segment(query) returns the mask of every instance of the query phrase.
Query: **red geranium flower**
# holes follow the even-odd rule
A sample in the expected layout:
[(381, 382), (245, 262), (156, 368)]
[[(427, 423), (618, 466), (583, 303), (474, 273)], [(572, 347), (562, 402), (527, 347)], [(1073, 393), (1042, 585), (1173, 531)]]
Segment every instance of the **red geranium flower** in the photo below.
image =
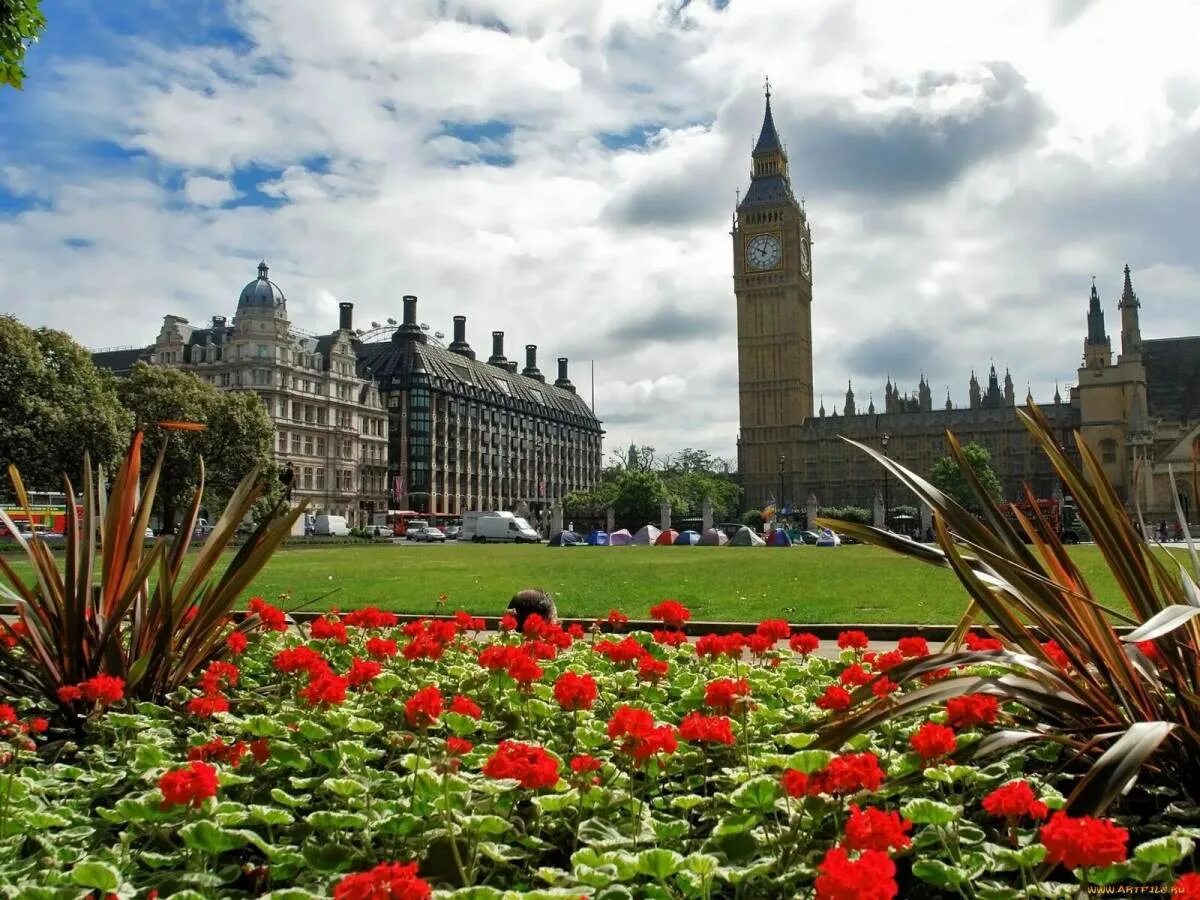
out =
[(517, 620), (515, 616), (509, 613), (507, 613), (499, 619), (499, 627), (501, 631), (510, 632), (515, 630), (517, 625)]
[(859, 686), (867, 684), (871, 681), (873, 676), (866, 672), (861, 665), (854, 664), (845, 668), (839, 675), (839, 681), (842, 685)]
[(111, 705), (121, 700), (124, 695), (124, 680), (119, 677), (104, 675), (97, 675), (83, 682), (78, 685), (84, 699), (103, 705)]
[(638, 640), (631, 636), (617, 642), (606, 639), (593, 645), (593, 651), (605, 657), (611, 662), (618, 665), (629, 665), (637, 663), (647, 651)]
[(277, 670), (283, 673), (306, 672), (311, 676), (323, 671), (329, 671), (329, 664), (318, 652), (307, 646), (300, 646), (278, 652), (274, 658), (274, 664)]
[(218, 660), (211, 663), (200, 676), (199, 686), (203, 692), (210, 695), (219, 693), (225, 688), (237, 686), (240, 673), (236, 665)]
[(206, 762), (211, 759), (227, 763), (230, 767), (235, 767), (239, 764), (247, 749), (247, 745), (243, 741), (238, 741), (233, 744), (228, 744), (221, 738), (216, 738), (205, 744), (194, 746), (188, 749), (187, 757), (189, 761), (199, 761)]
[(408, 724), (414, 728), (427, 728), (436, 723), (443, 710), (443, 697), (438, 687), (434, 685), (429, 685), (420, 689), (409, 698), (405, 705), (405, 713)]
[(426, 659), (435, 661), (440, 659), (445, 649), (445, 642), (441, 641), (433, 634), (425, 630), (416, 634), (404, 648), (402, 652), (405, 658), (411, 661)]
[(267, 603), (260, 597), (253, 597), (249, 602), (250, 613), (258, 616), (263, 629), (284, 632), (288, 627), (285, 613), (280, 609)]
[(166, 810), (178, 805), (189, 805), (199, 808), (206, 798), (214, 796), (218, 791), (217, 770), (212, 766), (202, 761), (193, 761), (186, 768), (169, 771), (160, 777), (158, 785), (163, 797), (162, 809)]
[(10, 704), (0, 704), (0, 724), (15, 724), (18, 719), (16, 711)]
[(352, 611), (345, 616), (342, 621), (347, 626), (374, 629), (395, 627), (398, 622), (397, 616), (393, 613), (380, 610), (378, 608), (369, 606)]
[(28, 722), (26, 726), (23, 726), (24, 730), (35, 733), (43, 733), (49, 728), (49, 722), (46, 718), (36, 717)]
[(808, 791), (809, 785), (809, 780), (806, 774), (798, 770), (789, 768), (785, 771), (781, 777), (781, 784), (783, 788), (790, 796), (798, 798), (805, 796)]
[(1172, 900), (1200, 900), (1200, 873), (1193, 872), (1177, 877), (1172, 886)]
[(493, 643), (482, 650), (478, 656), (478, 662), (481, 667), (493, 671), (498, 671), (506, 668), (514, 648), (505, 644)]
[(1014, 819), (1026, 816), (1035, 819), (1044, 819), (1048, 814), (1048, 807), (1037, 798), (1028, 782), (1021, 780), (1015, 780), (999, 787), (983, 798), (982, 807), (990, 815), (1001, 818)]
[(946, 704), (946, 710), (950, 726), (956, 729), (970, 728), (982, 724), (992, 725), (997, 721), (999, 705), (995, 697), (984, 694), (970, 694), (949, 699)]
[(691, 611), (674, 599), (667, 599), (650, 608), (650, 616), (673, 628), (682, 628), (691, 617)]
[(270, 759), (271, 753), (269, 742), (267, 738), (257, 738), (249, 742), (250, 751), (256, 763), (260, 765), (264, 764)]
[(865, 650), (869, 645), (869, 638), (865, 632), (858, 630), (847, 630), (840, 633), (837, 640), (838, 647), (841, 649), (848, 649)]
[(239, 631), (234, 631), (229, 634), (226, 639), (226, 645), (232, 655), (237, 656), (244, 652), (248, 645), (248, 640), (245, 634)]
[(972, 632), (968, 632), (965, 638), (965, 642), (969, 650), (976, 651), (994, 651), (1003, 649), (1003, 643), (998, 639), (980, 636)]
[(454, 622), (457, 628), (461, 631), (482, 631), (486, 629), (486, 623), (482, 618), (478, 618), (463, 610), (459, 610), (454, 613)]
[(577, 774), (582, 774), (597, 771), (602, 768), (603, 764), (601, 760), (586, 754), (582, 754), (572, 758), (570, 762), (570, 768)]
[(187, 713), (200, 717), (210, 717), (219, 712), (228, 712), (230, 708), (228, 700), (220, 695), (208, 694), (191, 699), (187, 705)]
[(715, 657), (723, 656), (740, 657), (745, 644), (745, 636), (737, 631), (726, 635), (708, 634), (699, 638), (696, 644), (696, 652), (698, 657), (710, 656)]
[(506, 779), (511, 778), (520, 781), (522, 787), (529, 789), (551, 788), (559, 781), (559, 761), (540, 747), (515, 741), (505, 740), (500, 743), (498, 748), (487, 761), (483, 768), (484, 775), (497, 779)]
[(761, 634), (756, 633), (749, 635), (746, 639), (746, 646), (754, 657), (761, 658), (773, 647), (775, 642), (770, 638)]
[(837, 755), (819, 772), (813, 775), (809, 780), (809, 792), (814, 793), (824, 793), (832, 795), (842, 795), (854, 793), (861, 790), (877, 791), (885, 777), (884, 771), (880, 768), (878, 758), (871, 752)]
[(891, 681), (887, 676), (881, 676), (872, 686), (871, 690), (874, 695), (881, 698), (889, 695), (899, 690), (900, 686), (897, 682)]
[(735, 740), (731, 726), (731, 720), (724, 716), (707, 716), (699, 712), (691, 712), (684, 717), (679, 726), (679, 735), (683, 740), (693, 743), (718, 743), (728, 745), (734, 744)]
[(743, 709), (751, 688), (747, 679), (736, 679), (723, 678), (714, 680), (706, 685), (704, 702), (706, 706), (727, 713), (734, 713)]
[(618, 610), (613, 609), (609, 611), (606, 617), (607, 623), (613, 628), (621, 628), (629, 622), (628, 616)]
[(668, 674), (670, 667), (668, 662), (664, 660), (659, 660), (647, 653), (639, 660), (638, 667), (638, 673), (640, 678), (647, 681), (656, 682)]
[(482, 714), (481, 708), (473, 701), (469, 698), (461, 694), (454, 697), (449, 707), (449, 711), (466, 716), (478, 720)]
[(362, 659), (356, 656), (352, 658), (351, 664), (346, 676), (348, 682), (351, 687), (358, 687), (368, 684), (381, 674), (382, 668), (378, 662)]
[(582, 675), (568, 671), (559, 676), (554, 685), (554, 695), (561, 708), (568, 711), (590, 709), (594, 703), (597, 695), (597, 687), (594, 678), (588, 674)]
[(756, 633), (773, 641), (783, 640), (789, 638), (791, 629), (787, 621), (776, 619), (763, 620), (759, 622), (756, 628)]
[(653, 640), (657, 643), (663, 645), (677, 647), (687, 641), (687, 636), (685, 632), (674, 630), (654, 630), (652, 633)]
[(311, 629), (311, 635), (313, 639), (331, 639), (340, 644), (345, 644), (348, 638), (346, 626), (340, 620), (326, 617), (321, 617), (312, 622)]
[(1053, 639), (1041, 644), (1042, 648), (1056, 665), (1061, 669), (1066, 670), (1072, 666), (1069, 658), (1059, 643)]
[(668, 725), (657, 725), (652, 714), (646, 710), (624, 705), (617, 708), (606, 727), (609, 738), (616, 742), (618, 751), (627, 755), (639, 764), (658, 754), (667, 754), (675, 752), (677, 745), (674, 729)]
[(852, 861), (844, 848), (834, 846), (826, 855), (818, 867), (819, 874), (815, 880), (816, 900), (892, 900), (898, 892), (898, 886), (894, 878), (896, 871), (895, 865), (886, 853), (876, 850), (868, 850)]
[(870, 662), (875, 670), (882, 673), (887, 671), (904, 661), (904, 657), (900, 650), (896, 649), (878, 655)]
[(855, 804), (851, 804), (850, 809), (851, 813), (845, 827), (845, 836), (842, 846), (852, 850), (876, 850), (886, 852), (892, 850), (900, 850), (910, 846), (911, 841), (908, 835), (912, 828), (912, 823), (901, 818), (898, 812), (887, 812), (871, 807), (861, 809)]
[(1086, 817), (1073, 818), (1058, 810), (1040, 830), (1041, 841), (1047, 851), (1046, 860), (1051, 863), (1061, 863), (1068, 869), (1108, 866), (1126, 860), (1128, 832), (1109, 820)]
[(918, 636), (910, 636), (902, 638), (898, 641), (897, 648), (902, 655), (907, 658), (915, 658), (929, 655), (930, 652), (928, 644), (925, 638)]
[(447, 737), (446, 746), (447, 751), (450, 755), (459, 756), (464, 755), (472, 750), (474, 745), (471, 741), (455, 736)]
[(300, 691), (300, 696), (313, 706), (341, 704), (345, 699), (349, 683), (347, 679), (336, 675), (330, 671), (326, 670), (318, 672), (311, 677), (308, 685)]
[(391, 639), (374, 637), (367, 640), (364, 646), (367, 653), (371, 656), (378, 659), (383, 659), (394, 657), (398, 652), (398, 646), (396, 641)]
[(817, 699), (816, 704), (819, 708), (832, 711), (843, 711), (851, 706), (851, 694), (839, 685), (828, 685), (821, 697)]
[(923, 759), (927, 763), (954, 752), (956, 745), (956, 736), (951, 728), (927, 721), (921, 725), (917, 732), (910, 736), (910, 745)]
[(57, 695), (60, 702), (67, 703), (77, 702), (83, 698), (82, 692), (78, 686), (63, 686), (58, 688)]
[(533, 682), (541, 678), (544, 673), (543, 669), (539, 666), (534, 658), (522, 649), (515, 649), (510, 655), (506, 671), (508, 675), (516, 681), (524, 689), (528, 689)]
[(345, 876), (334, 887), (334, 900), (426, 900), (432, 896), (432, 890), (429, 884), (417, 876), (418, 868), (417, 863), (383, 863), (368, 871)]
[[(1149, 660), (1157, 665), (1161, 665), (1165, 664), (1166, 660), (1162, 653), (1157, 647), (1153, 640), (1136, 642), (1137, 649), (1143, 653)], [(1200, 878), (1200, 876), (1195, 877)]]
[(802, 655), (808, 655), (815, 651), (819, 648), (820, 642), (816, 635), (809, 633), (799, 632), (792, 635), (789, 640), (789, 646), (791, 650)]

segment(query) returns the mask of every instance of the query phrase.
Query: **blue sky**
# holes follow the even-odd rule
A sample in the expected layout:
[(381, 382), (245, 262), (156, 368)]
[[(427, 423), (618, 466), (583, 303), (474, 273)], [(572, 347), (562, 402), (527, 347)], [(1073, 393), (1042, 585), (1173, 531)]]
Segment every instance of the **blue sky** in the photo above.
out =
[(732, 457), (738, 411), (729, 224), (735, 192), (746, 188), (750, 147), (761, 123), (763, 74), (770, 72), (775, 113), (814, 231), (816, 393), (833, 407), (853, 378), (859, 400), (880, 399), (887, 374), (911, 391), (924, 372), (937, 394), (964, 403), (970, 368), (1010, 367), (1019, 392), (1046, 398), (1075, 379), (1092, 274), (1113, 323), (1123, 264), (1132, 265), (1148, 336), (1199, 332), (1200, 269), (1193, 234), (1200, 197), (1200, 65), (1188, 36), (1200, 32), (1194, 3), (1111, 0), (999, 0), (984, 7), (932, 0), (914, 10), (852, 0), (797, 4), (783, 0), (603, 0), (587, 5), (547, 0), (121, 0), (47, 0), (48, 33), (28, 54), (26, 91), (0, 91), (0, 311), (66, 330), (91, 347), (150, 342), (165, 315), (228, 315), (259, 259), (267, 258), (297, 326), (315, 332), (335, 327), (338, 300), (353, 300), (361, 323), (397, 315), (401, 294), (418, 294), (422, 319), (447, 332), (453, 314), (468, 315), (468, 337), (479, 348), (493, 328), (507, 330), (510, 344), (539, 343), (543, 357), (570, 356), (577, 383), (596, 359), (596, 400), (613, 448), (633, 440), (669, 450), (692, 444)]

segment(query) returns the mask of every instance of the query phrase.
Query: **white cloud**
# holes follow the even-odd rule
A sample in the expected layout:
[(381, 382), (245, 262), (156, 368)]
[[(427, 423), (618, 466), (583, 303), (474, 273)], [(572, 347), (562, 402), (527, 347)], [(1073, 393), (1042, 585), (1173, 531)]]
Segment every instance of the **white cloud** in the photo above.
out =
[[(1074, 379), (1092, 273), (1113, 318), (1123, 263), (1133, 264), (1148, 336), (1196, 329), (1192, 317), (1200, 270), (1188, 239), (1200, 201), (1200, 64), (1191, 45), (1200, 11), (1182, 0), (1096, 2), (1069, 22), (1050, 1), (1035, 16), (1026, 0), (973, 4), (942, 0), (920, 6), (735, 0), (722, 12), (705, 2), (623, 0), (570, 5), (553, 0), (239, 0), (229, 11), (255, 46), (242, 55), (226, 47), (167, 48), (126, 40), (123, 58), (65, 61), (38, 91), (36, 148), (0, 168), (1, 190), (36, 202), (0, 217), (0, 287), (9, 309), (32, 323), (62, 326), (93, 347), (151, 340), (163, 313), (227, 316), (260, 257), (286, 292), (295, 324), (312, 331), (334, 327), (337, 299), (354, 300), (359, 323), (398, 316), (401, 294), (418, 294), (421, 319), (446, 332), (453, 314), (466, 314), (470, 342), (486, 353), (492, 329), (505, 330), (509, 357), (535, 342), (544, 363), (570, 354), (572, 379), (587, 397), (587, 360), (597, 359), (597, 401), (611, 448), (646, 442), (666, 452), (690, 444), (732, 457), (737, 426), (736, 364), (729, 225), (735, 190), (748, 185), (749, 151), (761, 121), (763, 71), (771, 74), (776, 120), (791, 151), (792, 178), (814, 224), (816, 395), (839, 405), (847, 377), (880, 399), (886, 372), (910, 391), (924, 369), (940, 402), (944, 384), (963, 402), (971, 365), (984, 372), (991, 358), (1043, 397)], [(103, 139), (135, 155), (125, 160), (89, 160), (85, 148)], [(644, 134), (622, 147), (612, 136)]]

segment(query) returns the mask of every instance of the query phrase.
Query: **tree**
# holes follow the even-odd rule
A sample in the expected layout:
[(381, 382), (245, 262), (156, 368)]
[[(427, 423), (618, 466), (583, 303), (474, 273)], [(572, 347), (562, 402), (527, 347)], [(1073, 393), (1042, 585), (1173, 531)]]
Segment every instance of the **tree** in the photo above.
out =
[(18, 89), (22, 88), (25, 73), (22, 65), (27, 47), (38, 39), (46, 24), (45, 19), (40, 10), (40, 0), (0, 0), (0, 86), (7, 84)]
[[(177, 513), (189, 500), (197, 485), (199, 457), (204, 458), (206, 493), (222, 503), (254, 464), (262, 466), (266, 492), (278, 492), (278, 476), (270, 462), (274, 430), (258, 395), (247, 392), (223, 392), (185, 371), (139, 363), (117, 388), (120, 398), (133, 414), (139, 426), (146, 428), (146, 450), (142, 469), (147, 473), (165, 439), (168, 443), (159, 490), (162, 530), (173, 531)], [(163, 421), (184, 421), (204, 423), (205, 431), (174, 433), (154, 426)]]
[(764, 523), (764, 518), (761, 511), (757, 510), (749, 510), (742, 517), (742, 524), (756, 531), (761, 531)]
[(88, 352), (63, 332), (46, 329), (29, 329), (11, 316), (0, 316), (0, 465), (16, 464), (29, 488), (61, 490), (63, 474), (70, 476), (78, 491), (85, 451), (95, 465), (103, 465), (107, 471), (113, 471), (132, 428), (132, 418), (119, 402), (114, 381), (108, 373), (97, 370)]
[(642, 471), (625, 471), (616, 481), (611, 503), (618, 525), (634, 530), (645, 524), (658, 522), (662, 502), (668, 499), (668, 491), (660, 475), (656, 472)]
[[(929, 481), (970, 511), (978, 513), (981, 509), (976, 496), (968, 485), (965, 476), (952, 456), (944, 456), (935, 461), (930, 471)], [(1003, 498), (1002, 485), (990, 465), (990, 452), (978, 443), (969, 443), (961, 448), (965, 457), (991, 499), (998, 502)]]

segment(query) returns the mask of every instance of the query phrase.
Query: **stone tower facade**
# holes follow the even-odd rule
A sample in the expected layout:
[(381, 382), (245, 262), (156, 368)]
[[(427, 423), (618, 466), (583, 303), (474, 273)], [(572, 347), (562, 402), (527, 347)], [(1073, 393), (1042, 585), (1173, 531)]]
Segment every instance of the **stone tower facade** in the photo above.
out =
[(813, 417), (812, 331), (811, 324), (812, 285), (811, 234), (806, 214), (793, 195), (786, 154), (773, 120), (768, 86), (763, 126), (753, 151), (750, 186), (737, 208), (731, 233), (737, 316), (739, 384), (739, 416), (738, 469), (742, 476), (746, 504), (752, 507), (786, 500), (775, 496), (783, 476), (799, 467), (800, 460), (787, 461), (788, 431)]

